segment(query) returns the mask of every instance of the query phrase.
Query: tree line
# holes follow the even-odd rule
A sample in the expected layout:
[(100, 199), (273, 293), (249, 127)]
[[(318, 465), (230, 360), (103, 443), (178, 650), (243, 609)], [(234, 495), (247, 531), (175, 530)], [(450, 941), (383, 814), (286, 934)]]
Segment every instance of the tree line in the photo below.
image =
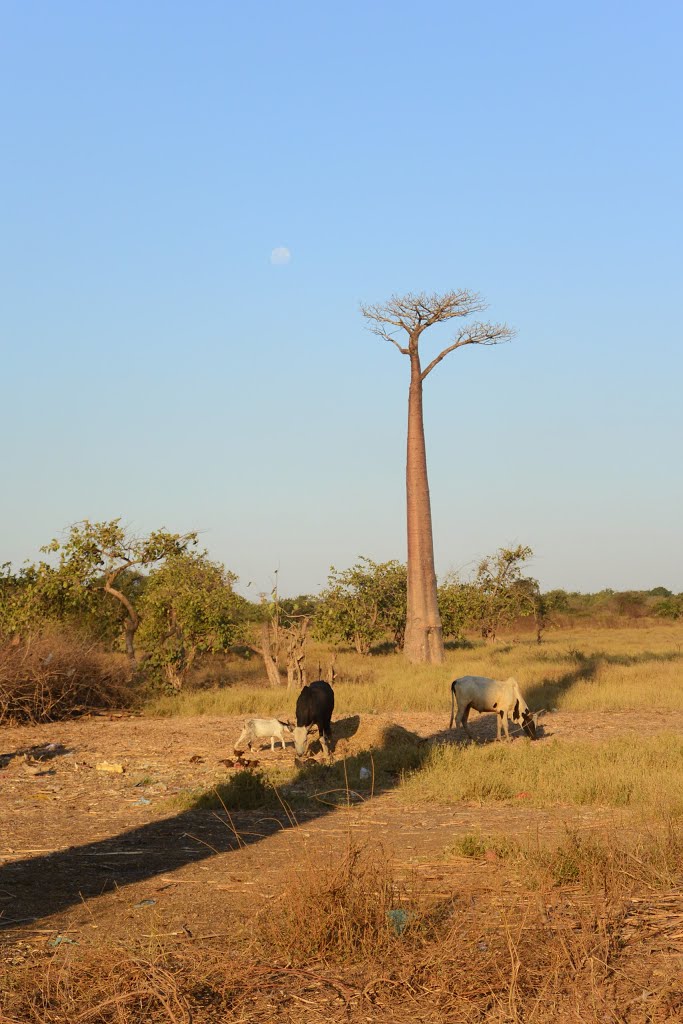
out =
[[(270, 684), (299, 684), (305, 681), (305, 651), (308, 637), (333, 645), (350, 645), (359, 654), (404, 649), (407, 609), (407, 566), (399, 561), (376, 562), (364, 556), (348, 569), (330, 568), (326, 588), (317, 596), (281, 597), (276, 587), (257, 601), (249, 601), (236, 592), (237, 576), (199, 547), (196, 533), (180, 534), (159, 530), (142, 537), (132, 535), (117, 519), (107, 522), (82, 521), (71, 526), (64, 540), (53, 540), (40, 551), (45, 557), (14, 572), (8, 562), (0, 575), (0, 642), (12, 645), (54, 624), (76, 628), (109, 649), (126, 652), (131, 673), (158, 674), (171, 689), (180, 689), (202, 655), (231, 651), (261, 656)], [(519, 618), (530, 618), (539, 643), (546, 627), (563, 617), (588, 618), (607, 613), (633, 618), (649, 613), (670, 618), (683, 617), (683, 597), (661, 587), (649, 592), (606, 592), (582, 596), (557, 589), (543, 594), (537, 581), (524, 571), (533, 551), (523, 545), (501, 549), (481, 560), (467, 579), (451, 573), (436, 588), (444, 637), (456, 643), (472, 632), (492, 643)]]

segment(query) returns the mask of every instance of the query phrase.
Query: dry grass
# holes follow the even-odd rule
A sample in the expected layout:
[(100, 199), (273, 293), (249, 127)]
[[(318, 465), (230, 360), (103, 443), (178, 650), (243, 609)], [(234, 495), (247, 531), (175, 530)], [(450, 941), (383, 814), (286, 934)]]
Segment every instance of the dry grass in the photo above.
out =
[(291, 875), (282, 894), (254, 919), (251, 936), (207, 941), (157, 939), (129, 948), (60, 949), (0, 966), (1, 1018), (3, 1024), (60, 1024), (91, 1021), (100, 1024), (264, 1024), (268, 1021), (355, 1022), (488, 1022), (492, 1024), (619, 1021), (628, 1024), (673, 1024), (683, 1011), (681, 972), (683, 905), (672, 889), (677, 880), (668, 869), (680, 858), (681, 838), (679, 834), (663, 844), (664, 861), (642, 863), (642, 849), (571, 836), (553, 853), (486, 864), (488, 885), (480, 886), (476, 901), (462, 885), (449, 896), (432, 897), (413, 879), (401, 882), (379, 846), (361, 850), (350, 841), (333, 863), (309, 865)]
[(0, 725), (54, 721), (90, 708), (120, 706), (129, 702), (130, 696), (125, 661), (118, 656), (104, 653), (95, 645), (77, 634), (58, 630), (37, 635), (24, 642), (6, 645), (0, 652)]
[(556, 741), (534, 742), (520, 739), (511, 744), (496, 744), (460, 746), (445, 744), (434, 745), (419, 769), (406, 777), (400, 791), (407, 801), (445, 802), (470, 801), (485, 803), (522, 799), (537, 806), (570, 805), (630, 808), (658, 817), (683, 816), (683, 737), (671, 734), (660, 734), (653, 737), (617, 737), (598, 743), (583, 741)]
[[(660, 710), (683, 709), (683, 623), (652, 624), (650, 619), (639, 625), (612, 630), (580, 629), (549, 632), (542, 646), (529, 639), (489, 646), (476, 642), (468, 649), (448, 650), (444, 667), (410, 666), (401, 655), (391, 654), (364, 658), (347, 651), (337, 657), (336, 715), (379, 712), (444, 711), (449, 703), (449, 682), (458, 675), (473, 674), (501, 678), (516, 676), (533, 709), (556, 707), (571, 710), (595, 710), (655, 708)], [(250, 665), (249, 683), (160, 698), (147, 705), (149, 713), (163, 715), (255, 715), (290, 715), (296, 695), (285, 690), (254, 685), (254, 665)], [(328, 651), (316, 648), (309, 655), (309, 670), (329, 661)]]

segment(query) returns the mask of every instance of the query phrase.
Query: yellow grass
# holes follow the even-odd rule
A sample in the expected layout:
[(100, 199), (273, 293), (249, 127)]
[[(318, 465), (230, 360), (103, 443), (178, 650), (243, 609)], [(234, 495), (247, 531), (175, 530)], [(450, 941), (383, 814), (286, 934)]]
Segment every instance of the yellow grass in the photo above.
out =
[[(650, 708), (660, 710), (683, 709), (683, 624), (663, 624), (648, 622), (642, 625), (616, 629), (578, 629), (549, 632), (542, 646), (528, 639), (504, 641), (491, 647), (475, 640), (471, 647), (448, 650), (444, 666), (409, 666), (401, 655), (391, 654), (363, 658), (349, 651), (337, 655), (336, 715), (377, 712), (444, 711), (450, 702), (449, 684), (457, 675), (472, 674), (517, 679), (532, 708), (600, 711)], [(146, 707), (151, 714), (216, 715), (248, 714), (292, 716), (297, 693), (268, 687), (261, 672), (262, 685), (253, 685), (254, 665), (248, 665), (249, 683), (192, 692), (156, 699)], [(309, 678), (316, 677), (318, 663), (325, 667), (330, 659), (330, 651), (315, 646), (308, 655)], [(239, 678), (234, 662), (229, 677)]]

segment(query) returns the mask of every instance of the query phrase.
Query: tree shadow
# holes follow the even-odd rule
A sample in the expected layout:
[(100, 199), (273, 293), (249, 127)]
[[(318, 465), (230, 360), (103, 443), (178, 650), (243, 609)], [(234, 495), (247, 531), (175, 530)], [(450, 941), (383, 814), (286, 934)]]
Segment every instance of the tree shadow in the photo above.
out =
[(60, 743), (44, 743), (18, 749), (14, 751), (0, 754), (0, 770), (6, 768), (12, 760), (19, 757), (23, 757), (29, 762), (48, 762), (58, 757), (67, 755), (73, 752), (73, 749), (65, 747)]
[(524, 697), (532, 710), (550, 710), (556, 703), (559, 698), (564, 695), (578, 683), (594, 680), (603, 659), (602, 655), (598, 654), (585, 655), (578, 651), (574, 651), (573, 656), (577, 663), (577, 667), (565, 673), (558, 678), (546, 677), (524, 688)]
[(356, 714), (335, 720), (333, 724), (333, 749), (340, 740), (347, 740), (355, 736), (358, 731), (360, 724), (360, 715)]
[(565, 695), (579, 682), (591, 682), (595, 680), (601, 667), (608, 665), (628, 667), (653, 663), (669, 663), (683, 660), (683, 651), (675, 651), (659, 652), (645, 651), (634, 654), (615, 654), (598, 650), (588, 654), (576, 649), (567, 652), (576, 666), (557, 678), (545, 677), (525, 687), (524, 695), (532, 710), (551, 710), (560, 698)]
[(472, 650), (478, 645), (464, 636), (460, 638), (449, 639), (444, 641), (444, 649), (448, 651), (461, 650)]

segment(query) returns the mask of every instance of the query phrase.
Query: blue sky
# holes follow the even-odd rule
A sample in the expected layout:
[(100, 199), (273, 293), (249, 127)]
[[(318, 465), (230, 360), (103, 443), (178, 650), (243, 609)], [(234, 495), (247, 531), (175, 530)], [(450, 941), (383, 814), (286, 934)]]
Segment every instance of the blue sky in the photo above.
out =
[[(0, 2), (0, 238), (3, 490), (1, 559), (20, 563), (74, 520), (122, 517), (135, 529), (200, 529), (205, 546), (256, 591), (269, 589), (276, 567), (283, 593), (317, 590), (332, 564), (342, 569), (362, 554), (378, 559), (405, 558), (404, 485), (407, 360), (364, 329), (357, 305), (408, 291), (472, 288), (487, 296), (490, 319), (510, 322), (519, 332), (511, 345), (457, 351), (440, 365), (425, 385), (426, 426), (438, 572), (464, 568), (501, 545), (522, 542), (535, 549), (532, 571), (546, 588), (683, 587), (682, 501), (683, 369), (679, 307), (683, 240), (680, 45), (683, 9), (675, 3), (273, 3)], [(423, 336), (424, 353), (434, 355), (450, 335)], [(272, 266), (269, 253), (278, 246), (290, 249), (291, 262)]]

